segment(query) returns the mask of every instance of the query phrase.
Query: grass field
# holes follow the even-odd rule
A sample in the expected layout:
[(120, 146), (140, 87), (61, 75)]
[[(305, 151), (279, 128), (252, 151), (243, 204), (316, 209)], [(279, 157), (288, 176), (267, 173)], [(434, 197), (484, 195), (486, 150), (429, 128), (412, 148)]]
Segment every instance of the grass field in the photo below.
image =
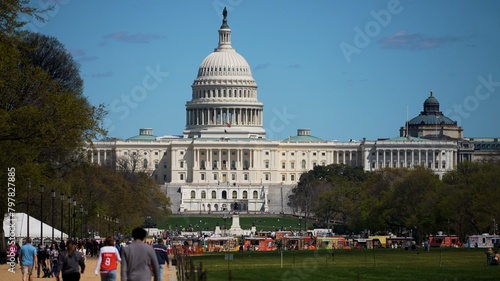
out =
[[(225, 222), (222, 216), (170, 216), (164, 221), (157, 224), (160, 229), (172, 229), (172, 230), (192, 227), (194, 231), (207, 230), (214, 230), (217, 223), (223, 228), (225, 223), (226, 223), (227, 228), (230, 228), (232, 223), (232, 217), (228, 218)], [(240, 225), (242, 229), (251, 229), (252, 224), (255, 223), (257, 231), (270, 231), (284, 227), (288, 230), (298, 230), (300, 224), (303, 230), (305, 229), (305, 220), (300, 221), (294, 217), (277, 216), (275, 217), (263, 217), (247, 216), (243, 214), (240, 217)]]
[(433, 249), (429, 252), (417, 251), (404, 251), (403, 249), (349, 250), (319, 251), (283, 251), (283, 267), (281, 263), (281, 256), (279, 252), (233, 252), (233, 260), (225, 260), (225, 253), (206, 253), (201, 256), (193, 257), (195, 266), (198, 267), (200, 261), (208, 273), (208, 280), (228, 280), (228, 267), (231, 272), (232, 280), (285, 280), (289, 281), (308, 280), (375, 280), (392, 280), (396, 281), (405, 280), (438, 280), (442, 281), (475, 280), (498, 280), (500, 276), (500, 267), (486, 266), (485, 249)]

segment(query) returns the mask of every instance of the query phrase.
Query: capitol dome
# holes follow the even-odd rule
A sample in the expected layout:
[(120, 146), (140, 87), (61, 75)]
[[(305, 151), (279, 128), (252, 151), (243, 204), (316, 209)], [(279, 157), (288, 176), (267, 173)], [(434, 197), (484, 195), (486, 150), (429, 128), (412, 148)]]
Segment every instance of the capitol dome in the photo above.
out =
[(197, 76), (192, 85), (192, 99), (186, 103), (186, 128), (184, 132), (184, 137), (191, 138), (265, 138), (265, 131), (263, 127), (263, 103), (257, 99), (257, 85), (252, 75), (251, 69), (248, 63), (231, 45), (231, 30), (227, 23), (227, 10), (224, 8), (222, 24), (218, 31), (219, 35), (218, 47), (204, 59), (199, 67)]
[(250, 67), (246, 60), (238, 53), (234, 49), (230, 49), (233, 51), (228, 50), (224, 51), (215, 51), (206, 57), (201, 64), (199, 68), (198, 75), (197, 79), (202, 78), (214, 78), (223, 76), (227, 76), (231, 78), (241, 77), (242, 78), (253, 79)]

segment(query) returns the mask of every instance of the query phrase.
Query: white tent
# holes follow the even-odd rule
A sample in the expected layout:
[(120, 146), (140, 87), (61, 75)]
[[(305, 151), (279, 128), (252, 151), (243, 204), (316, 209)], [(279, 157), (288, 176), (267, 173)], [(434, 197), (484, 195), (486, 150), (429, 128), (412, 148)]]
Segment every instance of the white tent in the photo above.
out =
[[(28, 215), (24, 213), (13, 213), (12, 219), (8, 213), (4, 215), (3, 227), (6, 237), (11, 237), (11, 235), (15, 235), (16, 241), (27, 237), (28, 223)], [(44, 223), (43, 224), (37, 219), (31, 216), (29, 218), (29, 235), (32, 239), (32, 240), (40, 242), (41, 235), (40, 231), (41, 224), (43, 228), (43, 238), (45, 243), (49, 243), (52, 238), (52, 226)], [(59, 241), (61, 237), (61, 231), (55, 228), (54, 229), (54, 239)], [(68, 235), (65, 233), (63, 233), (63, 239), (67, 239)]]

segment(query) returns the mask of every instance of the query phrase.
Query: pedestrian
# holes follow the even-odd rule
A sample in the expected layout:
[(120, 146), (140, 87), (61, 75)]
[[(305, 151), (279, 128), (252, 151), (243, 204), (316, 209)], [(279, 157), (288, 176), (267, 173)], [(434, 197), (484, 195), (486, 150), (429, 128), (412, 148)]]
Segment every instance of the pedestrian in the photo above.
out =
[(146, 230), (140, 227), (139, 227), (132, 230), (132, 236), (134, 241), (124, 248), (122, 252), (121, 281), (150, 281), (152, 276), (154, 276), (154, 281), (159, 281), (159, 264), (155, 252), (152, 247), (144, 243), (144, 240), (147, 234)]
[(37, 272), (37, 278), (40, 278), (40, 271), (42, 271), (42, 277), (43, 275), (43, 270), (46, 265), (46, 252), (45, 247), (41, 244), (38, 245), (37, 254), (38, 265)]
[(115, 281), (117, 276), (117, 261), (121, 262), (121, 258), (118, 250), (114, 245), (114, 239), (111, 237), (106, 237), (104, 244), (100, 251), (95, 270), (96, 277), (100, 272), (101, 281)]
[(80, 274), (83, 274), (85, 269), (85, 263), (83, 258), (81, 254), (77, 250), (77, 243), (69, 239), (66, 246), (66, 250), (62, 252), (59, 256), (59, 268), (61, 269), (62, 277), (63, 281), (80, 281)]
[(56, 281), (59, 281), (59, 270), (60, 272), (59, 263), (59, 257), (60, 251), (57, 243), (55, 242), (53, 242), (51, 247), (50, 256), (49, 261), (50, 259), (51, 267), (51, 277), (56, 277)]
[(19, 253), (19, 259), (21, 267), (22, 273), (22, 281), (33, 281), (33, 268), (37, 269), (38, 265), (37, 253), (37, 249), (31, 244), (31, 238), (27, 237), (25, 245), (20, 248)]
[(168, 269), (170, 267), (169, 264), (167, 247), (163, 244), (163, 240), (160, 236), (158, 239), (157, 237), (157, 243), (153, 245), (153, 249), (155, 250), (156, 255), (159, 265), (160, 272), (159, 281), (162, 281), (163, 272), (166, 264)]

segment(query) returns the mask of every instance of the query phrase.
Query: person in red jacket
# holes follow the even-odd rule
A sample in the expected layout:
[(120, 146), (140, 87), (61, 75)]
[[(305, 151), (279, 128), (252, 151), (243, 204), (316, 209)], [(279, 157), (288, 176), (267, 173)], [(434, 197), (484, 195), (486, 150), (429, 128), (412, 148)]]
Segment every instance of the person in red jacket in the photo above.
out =
[(104, 246), (100, 250), (95, 272), (96, 277), (100, 273), (101, 277), (101, 281), (116, 281), (117, 273), (117, 262), (121, 262), (120, 254), (114, 244), (114, 240), (112, 237), (108, 237), (105, 239)]

